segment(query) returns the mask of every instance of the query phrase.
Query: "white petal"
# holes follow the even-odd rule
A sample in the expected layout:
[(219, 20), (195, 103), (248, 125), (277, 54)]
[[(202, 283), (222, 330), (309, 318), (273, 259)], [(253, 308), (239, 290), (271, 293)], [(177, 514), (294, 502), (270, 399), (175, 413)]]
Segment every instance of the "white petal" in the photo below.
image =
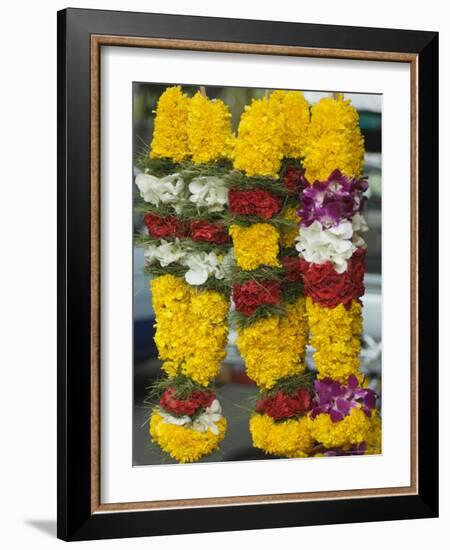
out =
[(197, 270), (191, 269), (186, 272), (185, 277), (186, 282), (191, 285), (196, 286), (204, 284), (208, 278), (208, 271), (205, 269), (199, 269)]

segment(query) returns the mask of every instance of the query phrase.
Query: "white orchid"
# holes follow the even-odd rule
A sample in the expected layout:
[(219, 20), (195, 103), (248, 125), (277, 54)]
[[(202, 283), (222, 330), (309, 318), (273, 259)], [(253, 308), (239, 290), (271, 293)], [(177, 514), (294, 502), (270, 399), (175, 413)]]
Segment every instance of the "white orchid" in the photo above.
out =
[(199, 432), (203, 433), (209, 430), (214, 434), (217, 435), (219, 434), (219, 430), (216, 423), (222, 418), (222, 409), (220, 404), (218, 400), (214, 399), (210, 406), (206, 408), (205, 412), (204, 412), (195, 419), (193, 423), (193, 429)]
[(216, 423), (222, 418), (222, 409), (218, 400), (214, 399), (210, 406), (193, 421), (188, 415), (178, 416), (174, 416), (160, 408), (158, 408), (158, 412), (162, 417), (166, 423), (190, 428), (198, 432), (203, 433), (207, 432), (209, 430), (217, 436), (219, 433), (219, 429)]
[(320, 222), (316, 220), (308, 227), (302, 227), (296, 241), (297, 241), (296, 248), (304, 259), (312, 263), (323, 264), (331, 260), (337, 273), (343, 273), (347, 268), (347, 260), (350, 259), (356, 249), (356, 245), (352, 242), (353, 230), (352, 222), (347, 220), (342, 220), (338, 225), (328, 228), (323, 228)]
[(182, 199), (185, 189), (184, 181), (178, 173), (173, 174), (160, 178), (148, 174), (140, 173), (135, 177), (135, 182), (140, 191), (141, 196), (145, 201), (159, 207), (160, 203), (167, 204), (172, 204), (177, 203)]
[(173, 242), (169, 242), (162, 239), (160, 245), (152, 244), (147, 247), (144, 254), (147, 264), (151, 264), (157, 261), (162, 267), (166, 267), (172, 263), (176, 262), (180, 262), (186, 257), (186, 252), (180, 243), (179, 239), (177, 239)]
[(189, 185), (189, 191), (191, 194), (189, 197), (189, 201), (200, 207), (207, 207), (210, 212), (221, 211), (227, 203), (228, 197), (228, 189), (225, 183), (221, 178), (213, 176), (200, 176), (192, 180)]
[(185, 275), (186, 282), (191, 285), (196, 286), (204, 284), (212, 274), (216, 279), (224, 279), (224, 273), (222, 263), (222, 259), (218, 257), (216, 253), (212, 252), (209, 253), (203, 252), (186, 254), (181, 263), (189, 268)]

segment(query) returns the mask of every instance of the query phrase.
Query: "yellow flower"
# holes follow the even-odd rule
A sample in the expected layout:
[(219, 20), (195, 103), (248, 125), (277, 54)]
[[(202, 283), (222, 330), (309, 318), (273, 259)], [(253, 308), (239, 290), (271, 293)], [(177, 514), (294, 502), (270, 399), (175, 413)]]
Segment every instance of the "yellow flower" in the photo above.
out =
[(364, 161), (364, 139), (359, 127), (359, 118), (356, 109), (350, 105), (350, 100), (323, 98), (312, 107), (311, 123), (309, 127), (307, 142), (304, 151), (305, 155), (304, 166), (306, 171), (305, 176), (312, 183), (316, 180), (326, 180), (334, 170), (338, 169), (349, 177), (356, 177), (361, 175)]
[[(299, 229), (298, 225), (291, 228), (283, 228), (280, 233), (280, 242), (283, 247), (288, 248), (295, 246), (295, 240), (299, 233)], [(290, 207), (285, 209), (283, 213), (283, 218), (288, 221), (294, 222), (299, 225), (300, 219), (297, 213), (297, 208)]]
[(253, 445), (266, 453), (291, 458), (308, 456), (308, 452), (311, 450), (313, 441), (310, 432), (310, 422), (307, 416), (297, 419), (290, 419), (283, 421), (275, 422), (273, 418), (265, 414), (252, 414), (250, 421), (250, 429), (253, 441)]
[(306, 307), (311, 336), (311, 344), (315, 351), (313, 356), (319, 378), (330, 377), (341, 382), (346, 382), (349, 376), (353, 374), (361, 381), (363, 375), (359, 372), (360, 361), (362, 322), (362, 305), (356, 300), (352, 301), (350, 309), (346, 309), (342, 304), (334, 308), (327, 308), (313, 302), (309, 296), (306, 300)]
[(281, 267), (278, 260), (279, 244), (278, 246), (279, 234), (276, 228), (269, 224), (263, 223), (257, 223), (248, 227), (244, 227), (237, 225), (231, 225), (229, 232), (233, 240), (235, 259), (238, 266), (242, 269), (247, 271), (256, 269), (264, 265), (274, 267)]
[(373, 438), (373, 429), (376, 431), (379, 424), (378, 415), (375, 410), (369, 418), (361, 408), (354, 408), (344, 419), (337, 422), (332, 422), (329, 414), (324, 413), (317, 416), (314, 420), (310, 419), (310, 431), (312, 438), (327, 448), (339, 447), (342, 448), (348, 448), (353, 445), (358, 445)]
[(174, 86), (166, 89), (161, 95), (158, 101), (154, 125), (153, 138), (151, 146), (150, 158), (168, 158), (176, 162), (180, 162), (189, 156), (189, 152), (187, 128), (189, 99), (186, 95), (182, 93), (180, 86)]
[(259, 320), (247, 327), (238, 330), (237, 346), (245, 362), (248, 376), (259, 386), (265, 389), (270, 389), (281, 378), (301, 373), (305, 370), (306, 366), (304, 361), (308, 332), (307, 322), (305, 312), (304, 298), (300, 297), (294, 303), (286, 305), (286, 316), (273, 316)]
[(211, 100), (205, 97), (198, 91), (190, 101), (188, 113), (187, 131), (188, 135), (189, 146), (193, 162), (199, 164), (206, 163), (217, 160), (221, 158), (230, 158), (233, 150), (235, 138), (231, 130), (231, 114), (227, 106), (220, 100)]
[(183, 374), (191, 378), (198, 383), (205, 386), (217, 375), (220, 365), (226, 354), (225, 350), (228, 336), (228, 315), (229, 305), (225, 297), (214, 291), (200, 291), (188, 285), (183, 280), (172, 275), (168, 274), (151, 280), (152, 299), (156, 317), (156, 326), (155, 342), (158, 348), (159, 356), (164, 362), (162, 367), (169, 376)]
[(167, 424), (159, 413), (155, 412), (151, 415), (150, 424), (150, 433), (152, 440), (158, 444), (165, 452), (169, 453), (171, 457), (181, 463), (193, 462), (210, 453), (217, 449), (220, 441), (224, 438), (227, 426), (226, 419), (222, 417), (216, 424), (219, 429), (219, 434), (215, 435), (209, 430), (205, 432), (199, 432), (193, 429), (168, 423)]
[(373, 411), (372, 416), (372, 423), (371, 430), (366, 438), (366, 449), (365, 454), (381, 454), (382, 448), (381, 418), (378, 411)]
[(280, 111), (284, 114), (284, 121), (283, 152), (285, 157), (294, 158), (300, 158), (304, 156), (304, 151), (310, 119), (309, 105), (302, 92), (298, 91), (290, 91), (276, 90), (270, 96), (269, 101), (272, 103), (278, 103)]
[(277, 102), (270, 102), (266, 97), (258, 100), (253, 100), (250, 106), (246, 106), (240, 120), (234, 155), (234, 167), (245, 172), (247, 176), (261, 175), (278, 177), (281, 161), (283, 157), (285, 117)]

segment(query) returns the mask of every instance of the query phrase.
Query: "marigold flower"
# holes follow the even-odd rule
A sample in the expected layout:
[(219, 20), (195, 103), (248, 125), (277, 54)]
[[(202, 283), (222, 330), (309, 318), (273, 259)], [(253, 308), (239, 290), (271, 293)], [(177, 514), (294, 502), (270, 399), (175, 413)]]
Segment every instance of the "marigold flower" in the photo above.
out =
[(307, 135), (310, 119), (309, 105), (302, 92), (298, 91), (292, 91), (278, 90), (271, 93), (269, 100), (271, 104), (278, 104), (280, 110), (284, 115), (283, 153), (285, 157), (294, 158), (299, 158), (304, 156), (304, 149), (307, 139)]
[(253, 100), (250, 106), (246, 106), (240, 120), (234, 155), (234, 167), (245, 172), (247, 176), (263, 175), (277, 177), (283, 156), (284, 140), (285, 117), (277, 102), (270, 102), (266, 97), (257, 100)]
[(304, 361), (305, 351), (308, 335), (308, 328), (303, 297), (299, 297), (294, 303), (286, 305), (286, 314), (282, 316), (273, 316), (259, 320), (248, 326), (238, 330), (237, 346), (245, 362), (248, 376), (260, 387), (266, 389), (272, 388), (279, 379), (304, 372), (306, 366)]
[(180, 278), (168, 274), (151, 280), (152, 299), (156, 317), (156, 328), (155, 341), (158, 348), (159, 356), (164, 362), (162, 367), (169, 376), (184, 374), (203, 386), (207, 386), (210, 381), (217, 375), (220, 365), (226, 354), (225, 350), (228, 334), (228, 314), (229, 304), (225, 297), (214, 291), (200, 291), (187, 284)]
[[(376, 411), (373, 411), (368, 417), (361, 408), (353, 408), (350, 413), (341, 420), (337, 422), (333, 422), (329, 414), (319, 414), (314, 420), (310, 420), (310, 432), (313, 439), (328, 448), (332, 448), (336, 447), (343, 448), (347, 448), (353, 445), (360, 444), (368, 440), (372, 442), (374, 436), (372, 432), (379, 426), (379, 422)], [(370, 448), (373, 454), (373, 447)]]
[(250, 430), (254, 446), (264, 451), (265, 453), (292, 458), (306, 457), (312, 448), (313, 442), (310, 432), (311, 424), (307, 416), (296, 419), (290, 419), (282, 421), (276, 421), (268, 415), (264, 414), (253, 414), (250, 420)]
[(174, 86), (166, 89), (161, 95), (158, 101), (154, 124), (153, 139), (151, 145), (151, 158), (168, 158), (176, 162), (180, 162), (189, 156), (189, 152), (187, 126), (189, 99), (182, 91), (180, 86)]
[(281, 267), (278, 260), (279, 244), (278, 246), (279, 234), (276, 228), (269, 224), (261, 223), (257, 223), (247, 227), (233, 225), (230, 227), (229, 232), (233, 240), (234, 252), (237, 265), (244, 270), (254, 270), (263, 265), (274, 267)]
[(364, 139), (359, 126), (358, 114), (355, 108), (350, 104), (350, 100), (323, 98), (312, 107), (311, 123), (309, 127), (307, 142), (304, 149), (304, 157), (305, 176), (311, 183), (317, 180), (325, 181), (334, 170), (339, 170), (348, 177), (359, 177), (362, 172), (364, 157)]
[(363, 375), (359, 372), (361, 344), (360, 336), (362, 331), (362, 307), (358, 300), (353, 300), (349, 308), (341, 304), (334, 308), (323, 307), (319, 304), (315, 304), (310, 297), (306, 297), (306, 308), (311, 335), (310, 343), (315, 350), (313, 357), (320, 379), (329, 377), (342, 383), (346, 382), (350, 376), (355, 375), (360, 382)]
[(150, 422), (150, 433), (152, 440), (158, 444), (165, 452), (169, 453), (171, 457), (181, 463), (193, 462), (210, 453), (217, 449), (220, 441), (224, 438), (227, 424), (223, 416), (216, 424), (219, 431), (219, 435), (213, 434), (210, 430), (202, 432), (197, 431), (192, 428), (166, 423), (163, 418), (158, 412), (154, 412), (151, 417)]
[(218, 99), (210, 100), (198, 91), (189, 102), (187, 129), (190, 152), (194, 163), (199, 164), (211, 162), (223, 158), (231, 158), (235, 141), (235, 137), (232, 132), (231, 127), (231, 114), (224, 102)]

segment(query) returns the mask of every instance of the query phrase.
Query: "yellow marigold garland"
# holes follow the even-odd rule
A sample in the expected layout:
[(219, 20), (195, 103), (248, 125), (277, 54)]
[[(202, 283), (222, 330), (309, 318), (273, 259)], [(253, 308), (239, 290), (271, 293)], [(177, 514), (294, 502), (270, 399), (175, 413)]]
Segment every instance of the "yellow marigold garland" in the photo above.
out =
[(161, 95), (158, 101), (154, 124), (153, 139), (151, 145), (151, 158), (168, 158), (176, 162), (180, 162), (189, 156), (189, 150), (187, 129), (189, 98), (182, 91), (180, 86), (174, 86), (166, 89)]
[(237, 345), (241, 354), (245, 361), (248, 376), (261, 388), (270, 389), (281, 378), (304, 372), (306, 366), (304, 361), (305, 347), (308, 336), (308, 330), (303, 297), (299, 297), (295, 302), (286, 306), (286, 316), (272, 316), (257, 321), (250, 326), (239, 329), (237, 341)]
[(315, 419), (310, 421), (310, 431), (312, 438), (328, 448), (347, 448), (365, 442), (369, 439), (374, 437), (373, 431), (378, 429), (379, 423), (378, 413), (375, 410), (369, 418), (360, 408), (354, 408), (350, 412), (343, 420), (333, 423), (329, 414), (319, 414)]
[(327, 308), (313, 302), (311, 298), (306, 297), (306, 307), (311, 335), (311, 345), (315, 349), (314, 358), (319, 378), (329, 377), (340, 382), (345, 383), (350, 375), (355, 374), (360, 381), (363, 377), (359, 371), (360, 363), (360, 352), (361, 348), (360, 335), (362, 331), (362, 305), (355, 299), (348, 310), (341, 304), (335, 308)]
[(284, 142), (284, 133), (285, 117), (277, 102), (271, 102), (266, 97), (258, 100), (253, 100), (250, 106), (246, 106), (240, 120), (234, 155), (234, 167), (245, 172), (247, 176), (263, 175), (277, 177), (283, 156)]
[(223, 416), (216, 424), (219, 429), (219, 434), (216, 435), (209, 430), (204, 432), (199, 432), (191, 428), (176, 425), (165, 422), (162, 416), (155, 411), (152, 415), (150, 421), (150, 434), (152, 438), (165, 452), (169, 453), (171, 457), (181, 463), (193, 462), (214, 451), (225, 436), (227, 422)]
[(295, 458), (306, 457), (311, 449), (313, 442), (310, 431), (311, 424), (307, 416), (296, 419), (289, 419), (277, 422), (267, 414), (253, 414), (250, 420), (250, 429), (254, 446), (262, 450), (266, 453), (291, 458)]
[(230, 158), (232, 154), (235, 140), (234, 136), (231, 129), (231, 114), (227, 106), (220, 100), (210, 100), (198, 91), (191, 100), (189, 104), (187, 128), (189, 147), (193, 162), (199, 164), (205, 164), (223, 158)]
[(312, 183), (316, 180), (326, 180), (334, 170), (338, 169), (349, 177), (361, 176), (364, 158), (364, 139), (358, 124), (359, 119), (357, 111), (348, 100), (328, 98), (324, 98), (312, 106), (312, 113), (307, 142), (304, 149), (305, 156), (304, 163), (306, 178)]
[(183, 280), (172, 275), (168, 274), (156, 278), (151, 281), (151, 288), (156, 319), (156, 328), (155, 341), (157, 345), (160, 358), (164, 360), (163, 368), (169, 376), (183, 374), (191, 378), (196, 382), (205, 386), (217, 375), (220, 365), (226, 354), (225, 348), (227, 343), (228, 329), (227, 320), (229, 305), (225, 297), (215, 291), (200, 291), (186, 284)]
[(300, 158), (304, 156), (304, 149), (307, 139), (307, 135), (310, 119), (309, 105), (302, 92), (298, 91), (292, 91), (276, 90), (270, 96), (269, 101), (273, 104), (278, 103), (280, 111), (284, 114), (283, 152), (285, 157), (292, 158)]
[(275, 227), (266, 223), (257, 223), (247, 227), (232, 225), (229, 229), (229, 233), (233, 240), (234, 251), (236, 264), (243, 270), (254, 270), (263, 265), (274, 267), (281, 267), (278, 259), (279, 245), (279, 233)]

